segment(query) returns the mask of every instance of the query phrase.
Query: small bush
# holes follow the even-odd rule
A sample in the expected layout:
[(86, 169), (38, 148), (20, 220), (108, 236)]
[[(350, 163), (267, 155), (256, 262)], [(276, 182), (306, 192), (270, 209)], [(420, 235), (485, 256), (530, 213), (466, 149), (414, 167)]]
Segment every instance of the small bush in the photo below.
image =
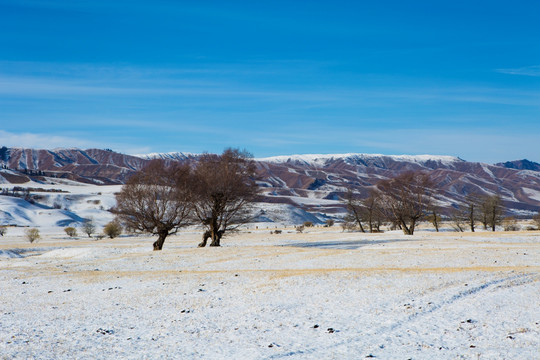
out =
[(67, 235), (72, 238), (77, 236), (77, 232), (76, 228), (72, 227), (67, 227), (63, 229)]
[(103, 228), (103, 233), (112, 239), (118, 236), (122, 233), (122, 229), (121, 225), (117, 222), (115, 221), (111, 221), (105, 225), (104, 230)]
[(7, 232), (7, 226), (0, 226), (0, 236), (4, 236)]
[(533, 221), (539, 231), (540, 229), (540, 212), (538, 213), (533, 217)]
[(30, 228), (25, 230), (25, 235), (27, 240), (31, 243), (32, 243), (40, 239), (40, 234), (38, 229), (36, 228)]
[(305, 227), (304, 225), (301, 225), (296, 227), (296, 230), (298, 233), (302, 233), (304, 231)]
[(348, 232), (356, 230), (356, 224), (353, 222), (348, 221), (341, 223), (341, 227), (343, 232)]
[(327, 222), (326, 223), (325, 226), (328, 227), (332, 227), (335, 223), (333, 219), (329, 219), (325, 221)]
[(516, 219), (512, 217), (508, 217), (503, 220), (503, 227), (505, 231), (519, 231), (520, 229)]
[(303, 225), (305, 227), (313, 227), (313, 223), (310, 221), (305, 221)]

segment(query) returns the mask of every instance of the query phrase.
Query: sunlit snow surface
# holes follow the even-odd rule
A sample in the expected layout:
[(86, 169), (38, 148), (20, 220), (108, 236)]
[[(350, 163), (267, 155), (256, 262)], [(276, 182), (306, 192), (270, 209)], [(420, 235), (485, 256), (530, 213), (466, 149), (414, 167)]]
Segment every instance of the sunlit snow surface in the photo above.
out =
[(393, 155), (371, 154), (348, 153), (346, 154), (313, 154), (276, 156), (256, 159), (260, 161), (277, 163), (298, 162), (308, 164), (315, 166), (322, 166), (328, 162), (329, 160), (342, 159), (346, 162), (354, 162), (360, 160), (375, 160), (379, 161), (387, 159), (397, 161), (402, 161), (418, 163), (422, 164), (431, 161), (449, 164), (456, 162), (464, 161), (457, 157), (442, 155)]
[(37, 244), (29, 244), (13, 231), (0, 239), (0, 358), (81, 359), (107, 358), (242, 359), (362, 359), (370, 356), (379, 359), (536, 359), (540, 349), (540, 232), (458, 234), (421, 231), (410, 237), (394, 232), (379, 234), (342, 233), (336, 228), (309, 229), (304, 235), (285, 228), (282, 234), (273, 234), (259, 226), (225, 238), (222, 248), (196, 248), (201, 233), (195, 231), (168, 238), (162, 252), (151, 252), (152, 237), (123, 237), (112, 240), (69, 239), (59, 232), (49, 234)]

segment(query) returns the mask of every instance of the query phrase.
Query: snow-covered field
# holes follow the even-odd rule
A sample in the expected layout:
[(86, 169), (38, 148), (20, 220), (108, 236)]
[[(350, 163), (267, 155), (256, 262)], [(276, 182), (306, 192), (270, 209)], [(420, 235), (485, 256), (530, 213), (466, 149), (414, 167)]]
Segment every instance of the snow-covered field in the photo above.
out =
[(410, 238), (395, 232), (380, 234), (341, 233), (337, 228), (309, 229), (308, 233), (298, 234), (291, 229), (275, 235), (260, 226), (258, 230), (245, 231), (225, 238), (221, 248), (195, 248), (201, 233), (189, 231), (167, 239), (163, 252), (153, 252), (150, 237), (123, 237), (111, 240), (69, 239), (59, 232), (49, 234), (38, 243), (28, 244), (15, 230), (0, 239), (0, 358), (79, 359), (143, 358), (200, 359), (457, 359), (540, 359), (540, 232), (466, 234), (419, 232)]

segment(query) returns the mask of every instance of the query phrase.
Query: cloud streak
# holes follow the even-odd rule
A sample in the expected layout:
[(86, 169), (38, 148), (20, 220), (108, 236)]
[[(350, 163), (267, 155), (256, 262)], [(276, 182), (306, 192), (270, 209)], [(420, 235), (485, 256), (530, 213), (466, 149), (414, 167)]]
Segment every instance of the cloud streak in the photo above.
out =
[(530, 66), (518, 68), (510, 69), (497, 69), (497, 72), (505, 74), (516, 75), (527, 76), (536, 77), (540, 77), (540, 65), (535, 65), (537, 66)]
[(0, 142), (3, 146), (12, 147), (35, 148), (51, 149), (61, 147), (76, 147), (80, 148), (97, 147), (102, 147), (103, 144), (80, 138), (47, 134), (31, 133), (28, 132), (24, 133), (16, 133), (0, 130)]

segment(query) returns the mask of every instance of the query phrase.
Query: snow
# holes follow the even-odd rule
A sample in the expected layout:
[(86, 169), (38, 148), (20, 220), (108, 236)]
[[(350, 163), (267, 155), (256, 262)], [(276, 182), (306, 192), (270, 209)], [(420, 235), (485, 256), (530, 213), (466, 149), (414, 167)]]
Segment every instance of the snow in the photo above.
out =
[(344, 154), (315, 154), (291, 155), (275, 156), (255, 159), (259, 161), (276, 163), (299, 162), (312, 165), (313, 166), (324, 166), (328, 161), (336, 159), (342, 159), (345, 161), (353, 161), (356, 159), (371, 160), (381, 158), (388, 158), (397, 161), (405, 161), (423, 164), (429, 161), (434, 161), (449, 164), (464, 161), (457, 157), (451, 156), (423, 155), (392, 155), (372, 154), (350, 153)]
[(16, 252), (23, 257), (0, 256), (0, 324), (0, 352), (4, 358), (43, 358), (47, 359), (94, 358), (288, 359), (403, 358), (426, 359), (484, 358), (537, 359), (540, 338), (540, 233), (419, 233), (408, 237), (396, 232), (380, 234), (343, 233), (334, 228), (308, 229), (309, 233), (297, 234), (290, 228), (277, 235), (262, 231), (247, 230), (224, 238), (222, 248), (196, 248), (201, 232), (190, 231), (168, 238), (162, 252), (151, 252), (152, 237), (125, 237), (95, 241), (48, 236), (38, 244), (26, 244), (20, 236), (8, 234), (0, 240), (1, 254), (23, 248), (28, 252)]
[[(97, 226), (102, 226), (113, 219), (113, 215), (108, 210), (116, 204), (115, 193), (121, 190), (121, 185), (101, 186), (81, 183), (64, 179), (54, 179), (50, 178), (48, 183), (37, 183), (32, 181), (22, 184), (0, 184), (0, 189), (11, 189), (15, 186), (26, 188), (31, 188), (30, 195), (38, 197), (33, 204), (19, 197), (0, 195), (0, 224), (37, 227), (48, 232), (54, 231), (60, 227), (81, 225), (87, 219), (92, 218)], [(56, 192), (60, 189), (64, 192)], [(36, 189), (46, 190), (41, 191)]]
[(170, 152), (166, 153), (155, 153), (143, 154), (139, 154), (131, 155), (137, 157), (138, 157), (142, 159), (165, 159), (178, 160), (182, 160), (186, 159), (190, 157), (196, 156), (196, 154), (188, 152)]
[[(67, 226), (81, 226), (85, 219), (92, 219), (99, 229), (114, 218), (113, 214), (108, 211), (116, 205), (115, 194), (121, 190), (121, 185), (112, 185), (106, 186), (81, 183), (69, 180), (49, 178), (47, 183), (28, 182), (23, 184), (0, 184), (0, 189), (11, 189), (15, 186), (32, 189), (31, 195), (39, 196), (34, 205), (22, 198), (7, 196), (0, 196), (0, 224), (7, 224), (22, 227), (39, 227), (41, 232), (51, 233)], [(255, 205), (257, 214), (260, 210), (267, 211), (263, 216), (259, 216), (258, 220), (269, 223), (292, 224), (301, 224), (306, 221), (321, 222), (316, 215), (287, 204), (273, 204), (259, 203)], [(298, 204), (322, 206), (331, 206), (339, 203), (339, 201), (295, 196), (288, 196), (291, 200)], [(22, 228), (12, 230), (22, 234)], [(35, 189), (42, 189), (50, 191), (39, 191)], [(315, 191), (310, 194), (315, 196)], [(56, 192), (60, 189), (64, 192)], [(325, 195), (321, 191), (320, 196)]]
[[(322, 223), (323, 221), (313, 214), (292, 205), (288, 204), (257, 203), (254, 207), (254, 213), (258, 216), (253, 220), (262, 223), (267, 223), (274, 226), (277, 224), (282, 226), (287, 225), (300, 225), (307, 221), (314, 223)], [(262, 227), (265, 224), (261, 224)]]
[(523, 191), (529, 198), (540, 202), (540, 191), (535, 190), (527, 188), (523, 188)]

